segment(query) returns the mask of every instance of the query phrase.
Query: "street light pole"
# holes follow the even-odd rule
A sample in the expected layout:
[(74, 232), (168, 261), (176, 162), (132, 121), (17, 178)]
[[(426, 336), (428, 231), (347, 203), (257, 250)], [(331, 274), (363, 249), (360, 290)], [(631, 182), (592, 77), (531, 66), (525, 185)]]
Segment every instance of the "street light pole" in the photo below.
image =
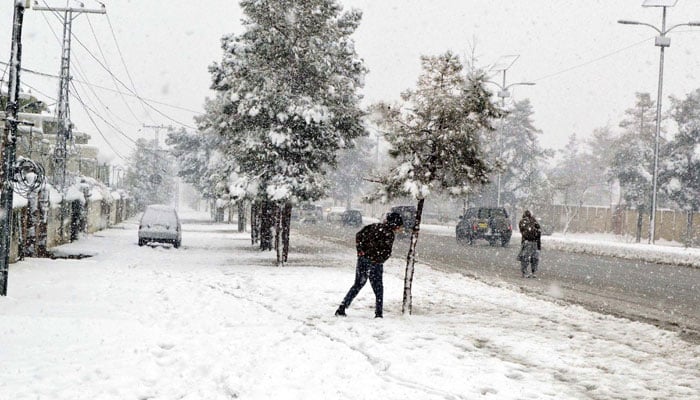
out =
[(661, 122), (661, 108), (663, 85), (663, 77), (664, 57), (665, 47), (670, 46), (670, 40), (666, 40), (665, 33), (667, 7), (662, 7), (662, 22), (660, 35), (656, 41), (656, 45), (660, 47), (659, 71), (658, 78), (658, 85), (656, 111), (656, 121), (654, 145), (654, 158), (652, 184), (652, 201), (650, 217), (649, 238), (648, 243), (655, 244), (655, 227), (657, 203), (658, 160), (659, 156), (659, 149)]
[(661, 109), (663, 85), (664, 54), (665, 48), (670, 46), (670, 38), (665, 35), (677, 27), (686, 26), (700, 26), (700, 22), (691, 22), (675, 25), (666, 30), (666, 20), (667, 8), (675, 5), (676, 0), (665, 1), (661, 0), (646, 0), (642, 5), (646, 7), (662, 7), (662, 19), (661, 30), (650, 24), (627, 20), (618, 20), (618, 23), (630, 25), (642, 25), (650, 27), (660, 33), (655, 39), (655, 46), (660, 47), (657, 101), (656, 106), (656, 122), (654, 144), (654, 153), (652, 181), (652, 202), (650, 214), (649, 239), (648, 244), (655, 244), (655, 227), (657, 203), (658, 169), (659, 149), (661, 125)]
[[(509, 88), (515, 86), (522, 85), (531, 86), (536, 84), (532, 82), (519, 82), (508, 85), (506, 85), (506, 71), (504, 68), (503, 73), (502, 84), (492, 81), (486, 81), (495, 85), (500, 89), (497, 95), (501, 98), (501, 109), (505, 111), (505, 99), (510, 96)], [(503, 133), (505, 121), (505, 115), (501, 115), (500, 126), (498, 137), (498, 145), (499, 157), (501, 156), (502, 150)], [(501, 203), (501, 178), (502, 174), (499, 172), (497, 176), (497, 206), (500, 207)]]

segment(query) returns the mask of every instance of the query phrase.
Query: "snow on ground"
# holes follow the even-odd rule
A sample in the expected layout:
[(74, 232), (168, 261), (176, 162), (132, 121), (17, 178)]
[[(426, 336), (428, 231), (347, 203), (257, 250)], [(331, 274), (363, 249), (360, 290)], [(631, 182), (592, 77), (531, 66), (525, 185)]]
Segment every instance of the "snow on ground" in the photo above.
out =
[[(396, 258), (385, 265), (385, 319), (373, 319), (373, 295), (368, 284), (348, 310), (348, 318), (333, 317), (333, 311), (353, 281), (355, 257), (347, 248), (313, 240), (293, 232), (290, 262), (284, 267), (274, 267), (274, 252), (262, 252), (251, 246), (249, 236), (225, 224), (184, 224), (182, 248), (137, 246), (136, 224), (132, 221), (61, 247), (64, 253), (95, 255), (81, 260), (28, 259), (10, 266), (8, 297), (0, 297), (0, 399), (479, 399), (700, 399), (700, 346), (681, 340), (677, 334), (648, 325), (591, 312), (577, 306), (560, 305), (475, 281), (457, 274), (445, 274), (418, 264), (414, 284), (414, 315), (400, 315), (404, 260)], [(184, 217), (208, 217), (202, 214), (190, 213)]]

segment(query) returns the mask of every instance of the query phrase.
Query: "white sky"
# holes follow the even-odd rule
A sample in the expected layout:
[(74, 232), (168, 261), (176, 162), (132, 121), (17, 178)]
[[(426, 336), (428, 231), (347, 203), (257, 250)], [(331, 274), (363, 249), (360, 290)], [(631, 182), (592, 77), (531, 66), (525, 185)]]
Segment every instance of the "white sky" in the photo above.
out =
[[(565, 0), (554, 2), (546, 0), (469, 0), (381, 0), (342, 0), (343, 5), (364, 10), (363, 21), (355, 36), (357, 49), (370, 71), (364, 91), (367, 102), (397, 98), (401, 91), (413, 87), (419, 72), (419, 55), (438, 54), (448, 50), (467, 56), (473, 47), (481, 65), (489, 65), (502, 55), (517, 54), (521, 56), (507, 72), (507, 84), (523, 81), (534, 81), (537, 86), (513, 88), (513, 98), (530, 98), (534, 106), (536, 126), (543, 131), (542, 142), (545, 147), (558, 148), (563, 146), (572, 132), (585, 138), (597, 127), (608, 125), (616, 127), (625, 109), (633, 104), (635, 91), (647, 91), (656, 99), (658, 79), (659, 49), (653, 45), (654, 30), (647, 27), (616, 24), (617, 19), (632, 19), (660, 26), (661, 9), (641, 7), (642, 0)], [(220, 59), (219, 39), (224, 33), (240, 32), (240, 10), (233, 0), (213, 0), (202, 3), (185, 0), (172, 0), (167, 2), (139, 1), (106, 1), (107, 11), (129, 71), (140, 96), (201, 113), (204, 98), (210, 95), (208, 65)], [(129, 97), (134, 117), (118, 94), (95, 88), (107, 111), (84, 85), (76, 83), (85, 101), (131, 138), (154, 137), (154, 129), (143, 129), (142, 125), (176, 124), (173, 120), (192, 126), (192, 112), (155, 103), (150, 103), (171, 118), (165, 117), (150, 109), (146, 110)], [(664, 83), (664, 100), (670, 94), (680, 97), (697, 88), (697, 72), (700, 68), (700, 51), (695, 44), (700, 40), (700, 29), (683, 27), (671, 33), (672, 45), (666, 52)], [(48, 13), (29, 10), (25, 13), (23, 67), (57, 75), (60, 63), (60, 45), (49, 27), (49, 22), (57, 36), (61, 33), (56, 17)], [(74, 23), (74, 34), (102, 61), (102, 57), (90, 29), (92, 24), (109, 67), (120, 80), (129, 84), (105, 15), (79, 16)], [(75, 79), (114, 89), (114, 82), (75, 40), (72, 58), (81, 66), (72, 68)], [(680, 0), (668, 13), (668, 26), (700, 19), (700, 1)], [(0, 4), (0, 51), (8, 60), (11, 35), (12, 1)], [(107, 152), (111, 152), (76, 100), (71, 102), (71, 113), (79, 129), (91, 133), (94, 141)], [(33, 93), (57, 98), (58, 86), (57, 80), (24, 73), (21, 80), (37, 89)], [(96, 118), (107, 140), (123, 155), (129, 154), (131, 142)], [(65, 5), (64, 1), (48, 1), (53, 6)], [(86, 7), (98, 7), (97, 3), (86, 1)]]
[[(368, 284), (348, 309), (348, 318), (333, 317), (333, 311), (353, 281), (355, 256), (352, 248), (308, 239), (293, 228), (290, 261), (284, 268), (273, 267), (274, 253), (251, 248), (249, 234), (233, 232), (232, 225), (208, 223), (208, 213), (182, 212), (182, 216), (207, 222), (183, 224), (183, 247), (137, 247), (136, 219), (60, 247), (63, 254), (90, 254), (94, 257), (77, 260), (29, 259), (10, 265), (8, 295), (0, 298), (0, 393), (8, 399), (273, 399), (557, 399), (697, 399), (700, 395), (699, 346), (683, 341), (675, 334), (646, 325), (524, 295), (518, 287), (506, 284), (491, 286), (457, 274), (445, 274), (418, 263), (414, 280), (414, 315), (402, 318), (400, 311), (405, 260), (398, 254), (385, 265), (385, 319), (373, 320), (373, 296)], [(543, 261), (540, 274), (556, 266)], [(550, 295), (565, 289), (551, 285)], [(515, 259), (512, 272), (519, 274)]]

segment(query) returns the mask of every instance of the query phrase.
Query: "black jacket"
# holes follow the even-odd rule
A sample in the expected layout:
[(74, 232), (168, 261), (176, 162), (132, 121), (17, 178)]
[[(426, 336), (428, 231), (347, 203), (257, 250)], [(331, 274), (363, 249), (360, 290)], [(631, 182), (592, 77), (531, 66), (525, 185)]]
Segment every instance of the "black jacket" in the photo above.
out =
[(521, 242), (530, 241), (537, 241), (537, 249), (540, 250), (541, 248), (541, 228), (539, 224), (534, 217), (523, 217), (519, 222), (518, 226), (522, 236)]
[(382, 264), (391, 256), (392, 248), (395, 236), (391, 227), (383, 223), (375, 223), (366, 226), (359, 231), (356, 235), (356, 248), (359, 256), (363, 256), (367, 258), (373, 263), (378, 264)]

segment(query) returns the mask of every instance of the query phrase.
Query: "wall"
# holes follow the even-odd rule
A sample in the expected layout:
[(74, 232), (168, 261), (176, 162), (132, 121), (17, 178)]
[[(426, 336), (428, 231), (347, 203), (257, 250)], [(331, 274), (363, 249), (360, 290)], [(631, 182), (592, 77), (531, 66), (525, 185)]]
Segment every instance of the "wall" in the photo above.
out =
[[(560, 232), (564, 230), (567, 220), (570, 220), (567, 232), (592, 233), (608, 233), (636, 237), (637, 221), (637, 210), (620, 208), (581, 206), (582, 207), (555, 205), (544, 209), (534, 211), (540, 220), (553, 224), (556, 231)], [(686, 238), (687, 213), (681, 211), (667, 210), (657, 210), (655, 226), (655, 236), (657, 240), (666, 240), (684, 243)], [(700, 213), (693, 213), (693, 236), (691, 240), (691, 245), (700, 246)], [(645, 213), (642, 219), (642, 225), (641, 240), (648, 241), (649, 234), (649, 215)]]
[[(100, 200), (89, 202), (87, 209), (87, 220), (86, 229), (88, 233), (93, 233), (123, 221), (135, 214), (130, 200), (121, 199), (108, 202)], [(69, 204), (66, 208), (62, 226), (61, 222), (61, 206), (54, 205), (48, 209), (46, 231), (48, 249), (70, 242), (72, 217)], [(10, 263), (16, 262), (22, 252), (19, 244), (26, 240), (27, 229), (20, 229), (21, 223), (25, 225), (28, 214), (28, 207), (22, 207), (13, 209), (13, 220), (10, 249)]]

